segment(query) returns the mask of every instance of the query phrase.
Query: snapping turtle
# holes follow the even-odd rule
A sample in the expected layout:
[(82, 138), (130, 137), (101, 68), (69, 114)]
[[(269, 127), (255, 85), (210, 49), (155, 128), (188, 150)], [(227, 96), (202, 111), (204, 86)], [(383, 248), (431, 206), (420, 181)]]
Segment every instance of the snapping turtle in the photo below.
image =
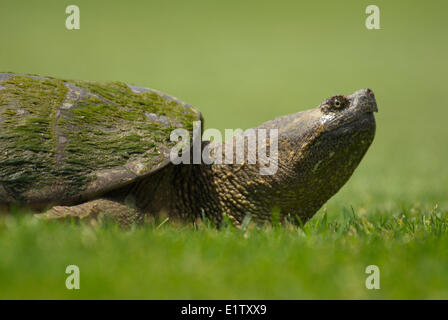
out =
[[(175, 129), (183, 128), (192, 135), (194, 121), (203, 121), (200, 112), (190, 105), (158, 91), (117, 82), (103, 83), (64, 80), (38, 76), (3, 73), (0, 77), (0, 204), (4, 210), (13, 205), (25, 206), (41, 212), (38, 216), (49, 218), (94, 218), (99, 214), (109, 216), (123, 224), (142, 222), (145, 215), (165, 214), (170, 217), (191, 220), (204, 216), (218, 223), (225, 215), (238, 226), (248, 214), (257, 222), (269, 220), (273, 209), (278, 210), (282, 218), (307, 220), (333, 195), (346, 183), (373, 141), (375, 130), (374, 113), (377, 109), (373, 91), (364, 88), (348, 96), (337, 95), (325, 100), (317, 108), (280, 117), (254, 128), (257, 133), (261, 129), (278, 129), (277, 171), (269, 175), (260, 175), (260, 163), (217, 164), (173, 164), (170, 160), (170, 151), (176, 143), (170, 140), (170, 134)], [(244, 150), (246, 158), (251, 151), (247, 146)], [(202, 142), (202, 148), (207, 147), (208, 142)], [(224, 152), (229, 150), (225, 141)]]

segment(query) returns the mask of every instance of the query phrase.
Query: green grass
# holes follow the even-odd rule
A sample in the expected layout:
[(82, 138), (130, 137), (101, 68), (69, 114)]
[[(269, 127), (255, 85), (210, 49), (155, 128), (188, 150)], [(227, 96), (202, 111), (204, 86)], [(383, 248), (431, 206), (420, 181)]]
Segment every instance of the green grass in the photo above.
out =
[[(369, 31), (364, 27), (365, 9), (372, 2), (355, 0), (331, 1), (220, 1), (150, 1), (118, 2), (77, 0), (81, 13), (81, 31), (65, 30), (65, 7), (74, 1), (40, 1), (38, 6), (22, 0), (3, 0), (0, 5), (0, 36), (4, 45), (0, 51), (0, 70), (47, 75), (71, 79), (105, 81), (121, 81), (162, 90), (198, 107), (204, 115), (206, 128), (249, 128), (278, 116), (316, 106), (326, 97), (339, 93), (346, 94), (368, 86), (376, 93), (379, 108), (375, 141), (351, 179), (304, 228), (251, 228), (246, 232), (235, 230), (173, 226), (167, 223), (158, 229), (154, 226), (124, 232), (113, 227), (98, 228), (63, 224), (41, 224), (26, 216), (14, 215), (0, 219), (0, 298), (290, 298), (448, 298), (448, 247), (445, 228), (448, 206), (448, 103), (446, 97), (446, 77), (448, 73), (447, 2), (431, 1), (407, 3), (381, 0), (375, 2), (381, 9), (381, 30)], [(81, 290), (74, 292), (65, 289), (65, 266), (76, 263), (81, 269)], [(365, 266), (378, 265), (381, 271), (381, 290), (365, 289)], [(328, 223), (321, 223), (325, 209)]]
[[(280, 225), (257, 227), (251, 224), (240, 230), (225, 225), (219, 230), (205, 224), (178, 226), (156, 223), (126, 231), (119, 230), (114, 226), (96, 227), (66, 223), (42, 223), (28, 217), (3, 219), (0, 225), (0, 237), (3, 241), (0, 266), (1, 298), (107, 298), (196, 299), (233, 299), (388, 298), (448, 298), (446, 242), (448, 238), (448, 213), (435, 209), (428, 211), (416, 207), (392, 213), (361, 216), (350, 210), (344, 210), (342, 216), (336, 219), (328, 219), (326, 214), (321, 214), (304, 226)], [(72, 264), (79, 266), (81, 275), (80, 290), (69, 291), (65, 287), (65, 268)], [(380, 268), (380, 290), (366, 290), (366, 266), (374, 264)]]

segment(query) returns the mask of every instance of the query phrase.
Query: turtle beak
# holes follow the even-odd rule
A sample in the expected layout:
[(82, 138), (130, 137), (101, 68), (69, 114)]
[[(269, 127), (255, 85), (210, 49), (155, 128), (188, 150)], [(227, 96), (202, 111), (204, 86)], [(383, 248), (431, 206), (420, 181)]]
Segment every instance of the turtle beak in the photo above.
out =
[(375, 96), (372, 90), (368, 88), (366, 88), (357, 91), (347, 97), (350, 101), (351, 106), (358, 112), (363, 113), (369, 113), (378, 112), (378, 109), (376, 101)]

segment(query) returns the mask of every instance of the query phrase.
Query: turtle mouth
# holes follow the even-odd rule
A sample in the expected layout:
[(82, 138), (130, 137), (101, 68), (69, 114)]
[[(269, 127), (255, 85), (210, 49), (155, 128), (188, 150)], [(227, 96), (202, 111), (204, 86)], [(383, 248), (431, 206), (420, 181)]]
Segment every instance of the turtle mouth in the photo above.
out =
[(342, 123), (341, 127), (347, 129), (352, 127), (358, 130), (363, 131), (374, 130), (376, 125), (375, 120), (374, 113), (379, 111), (374, 94), (372, 90), (365, 88), (367, 89), (362, 89), (356, 92), (352, 95), (348, 97), (350, 101), (350, 106), (347, 110), (347, 120)]
[(355, 132), (359, 132), (370, 133), (374, 134), (376, 129), (376, 123), (375, 118), (373, 112), (364, 112), (357, 117), (348, 122), (344, 124), (339, 128), (333, 131), (336, 134), (340, 134), (344, 135), (347, 134), (351, 134)]
[(354, 110), (359, 113), (378, 112), (378, 109), (376, 101), (375, 96), (372, 90), (368, 88), (362, 89), (346, 97), (350, 102), (350, 109)]

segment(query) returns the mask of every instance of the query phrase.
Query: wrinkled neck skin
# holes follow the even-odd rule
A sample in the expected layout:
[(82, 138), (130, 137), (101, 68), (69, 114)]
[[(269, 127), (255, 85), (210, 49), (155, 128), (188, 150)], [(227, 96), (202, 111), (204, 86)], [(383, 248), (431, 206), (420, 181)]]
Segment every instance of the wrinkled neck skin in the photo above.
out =
[(268, 198), (276, 184), (272, 183), (274, 177), (261, 177), (258, 173), (258, 167), (251, 165), (243, 166), (239, 165), (197, 164), (191, 165), (185, 164), (175, 165), (171, 164), (148, 179), (144, 179), (134, 185), (128, 193), (134, 197), (136, 205), (144, 212), (151, 215), (168, 216), (175, 220), (190, 221), (204, 217), (218, 224), (222, 221), (225, 214), (235, 225), (239, 225), (247, 214), (253, 214), (259, 222), (270, 219), (270, 211), (265, 209), (270, 202)]

